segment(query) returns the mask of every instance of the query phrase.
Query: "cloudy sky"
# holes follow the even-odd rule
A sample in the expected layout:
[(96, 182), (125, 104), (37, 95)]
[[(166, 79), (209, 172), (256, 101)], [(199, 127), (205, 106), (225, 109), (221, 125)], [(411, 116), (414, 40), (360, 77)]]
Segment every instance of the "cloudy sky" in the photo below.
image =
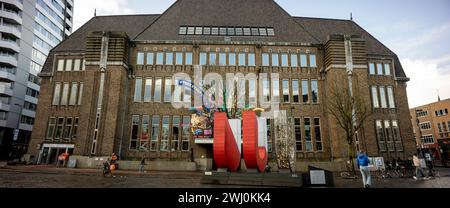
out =
[[(442, 100), (450, 97), (450, 0), (379, 0), (375, 1), (363, 0), (317, 0), (313, 1), (299, 0), (275, 0), (288, 12), (294, 16), (348, 19), (351, 12), (355, 21), (396, 53), (400, 58), (407, 75), (411, 80), (408, 84), (408, 95), (410, 107), (414, 107), (436, 101), (438, 92)], [(94, 16), (94, 10), (97, 9), (97, 15), (130, 14), (160, 14), (170, 6), (176, 0), (75, 0), (74, 20), (76, 29)]]

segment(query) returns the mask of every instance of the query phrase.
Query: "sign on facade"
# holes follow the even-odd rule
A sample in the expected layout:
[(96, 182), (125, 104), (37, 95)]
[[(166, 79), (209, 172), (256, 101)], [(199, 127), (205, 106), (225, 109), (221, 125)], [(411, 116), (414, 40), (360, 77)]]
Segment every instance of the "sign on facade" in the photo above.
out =
[(310, 175), (311, 185), (326, 185), (325, 171), (321, 170), (310, 170)]
[(15, 128), (14, 133), (13, 141), (17, 141), (18, 140), (19, 130), (20, 129), (16, 129)]

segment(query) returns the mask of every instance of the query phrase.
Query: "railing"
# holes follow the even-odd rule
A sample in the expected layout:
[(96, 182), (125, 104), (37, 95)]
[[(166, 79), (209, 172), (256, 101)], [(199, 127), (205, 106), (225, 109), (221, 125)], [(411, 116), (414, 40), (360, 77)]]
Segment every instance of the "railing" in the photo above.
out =
[(0, 52), (0, 56), (7, 57), (11, 57), (15, 59), (17, 62), (18, 59), (17, 54), (5, 53)]
[(12, 13), (17, 16), (21, 18), (22, 18), (22, 14), (17, 12), (16, 11), (4, 8), (2, 9), (0, 9), (2, 11), (9, 12), (7, 13)]
[(0, 25), (12, 28), (12, 29), (16, 30), (18, 30), (16, 31), (20, 33), (21, 31), (21, 27), (17, 25), (6, 23), (4, 22), (0, 24)]
[(15, 75), (16, 73), (16, 68), (1, 67), (0, 66), (0, 71), (7, 72)]

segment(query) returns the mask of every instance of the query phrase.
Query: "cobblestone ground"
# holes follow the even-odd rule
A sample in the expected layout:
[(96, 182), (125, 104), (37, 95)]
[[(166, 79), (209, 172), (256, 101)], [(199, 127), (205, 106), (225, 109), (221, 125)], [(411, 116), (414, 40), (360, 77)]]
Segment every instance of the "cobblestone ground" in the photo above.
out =
[[(134, 171), (116, 171), (116, 178), (106, 177), (108, 178), (102, 178), (100, 169), (75, 169), (59, 168), (47, 166), (4, 166), (0, 168), (0, 187), (3, 188), (232, 188), (249, 187), (247, 186), (229, 186), (207, 185), (200, 183), (200, 179), (203, 173), (199, 172), (150, 172), (141, 174)], [(402, 178), (380, 179), (374, 175), (373, 188), (450, 188), (450, 169), (438, 169), (440, 177), (428, 180), (420, 180), (416, 181), (411, 178)], [(362, 184), (361, 179), (343, 179), (339, 177), (335, 177), (334, 181), (337, 188), (361, 188)]]

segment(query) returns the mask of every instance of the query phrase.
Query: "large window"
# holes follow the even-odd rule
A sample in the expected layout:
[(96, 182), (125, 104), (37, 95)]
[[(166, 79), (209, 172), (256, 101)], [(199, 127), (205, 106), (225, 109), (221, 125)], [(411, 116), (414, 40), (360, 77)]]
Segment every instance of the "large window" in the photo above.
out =
[(68, 59), (66, 60), (65, 71), (72, 71), (72, 61), (74, 60), (70, 59)]
[(395, 147), (397, 151), (403, 151), (403, 145), (401, 136), (399, 128), (398, 122), (397, 120), (393, 120), (392, 123), (392, 127), (393, 135), (395, 143)]
[(69, 105), (76, 105), (76, 100), (77, 102), (76, 98), (78, 91), (78, 83), (74, 82), (72, 84), (70, 96), (69, 103)]
[(81, 63), (81, 59), (75, 59), (74, 62), (74, 69), (72, 70), (76, 71), (80, 71)]
[(378, 63), (377, 66), (377, 75), (383, 75), (383, 65), (380, 63)]
[(156, 56), (156, 64), (159, 65), (163, 65), (164, 63), (164, 53), (160, 52), (158, 52)]
[(157, 146), (159, 137), (160, 127), (160, 117), (158, 115), (154, 115), (152, 120), (152, 124), (151, 141), (150, 149), (151, 151), (155, 151), (157, 150)]
[(137, 65), (144, 65), (144, 53), (140, 52), (138, 52), (137, 55)]
[(176, 55), (176, 65), (183, 65), (183, 53), (179, 52), (177, 52)]
[(164, 102), (171, 102), (172, 96), (172, 82), (171, 78), (165, 78), (164, 98)]
[(154, 63), (154, 53), (152, 52), (148, 53), (147, 54), (147, 59), (146, 64), (149, 65), (153, 65)]
[(248, 66), (256, 66), (255, 58), (255, 54), (253, 53), (249, 53), (248, 56)]
[(137, 115), (133, 115), (132, 118), (131, 139), (130, 137), (130, 149), (136, 149), (137, 147), (137, 143), (139, 131), (139, 116)]
[(299, 80), (292, 80), (292, 87), (293, 99), (293, 103), (299, 103)]
[(155, 85), (154, 98), (154, 102), (161, 102), (162, 85), (162, 79), (160, 78), (156, 78), (155, 81)]
[(170, 117), (168, 116), (163, 116), (162, 125), (161, 139), (160, 148), (161, 151), (165, 151), (169, 150), (169, 137), (170, 131), (169, 127), (170, 121)]
[(189, 149), (189, 145), (190, 135), (190, 117), (188, 116), (183, 116), (183, 120), (182, 129), (183, 130), (182, 135), (182, 151), (188, 151)]
[(381, 120), (377, 120), (376, 123), (376, 130), (378, 142), (380, 151), (382, 152), (386, 151), (385, 140), (385, 135), (383, 127), (382, 122)]
[(369, 63), (369, 74), (371, 75), (375, 75), (375, 64), (373, 63)]
[(229, 53), (229, 66), (236, 66), (236, 54), (234, 53)]
[(263, 81), (263, 101), (264, 103), (268, 103), (270, 100), (270, 84), (268, 79), (266, 78), (264, 78)]
[(70, 117), (66, 118), (66, 119), (64, 131), (64, 139), (66, 140), (70, 140), (71, 136), (71, 132), (73, 123), (73, 118), (71, 117)]
[(77, 104), (80, 105), (82, 104), (83, 87), (84, 86), (83, 82), (81, 82), (79, 88), (79, 92)]
[(205, 53), (200, 53), (200, 58), (199, 59), (200, 65), (206, 65), (207, 60), (206, 59), (207, 54)]
[(54, 135), (54, 131), (56, 126), (56, 118), (52, 117), (50, 117), (48, 123), (46, 136), (46, 140), (52, 140)]
[(150, 132), (149, 134), (150, 126), (150, 117), (149, 115), (146, 115), (142, 116), (142, 122), (140, 142), (139, 149), (141, 151), (147, 151), (149, 146), (148, 147), (148, 143), (150, 139)]
[(309, 85), (308, 80), (302, 80), (302, 102), (304, 103), (308, 103), (309, 101)]
[(287, 67), (289, 66), (288, 61), (288, 54), (281, 54), (281, 66), (283, 67)]
[(311, 89), (312, 103), (314, 103), (314, 104), (318, 103), (318, 91), (319, 93), (318, 85), (318, 81), (316, 80), (311, 80)]
[(61, 99), (61, 105), (67, 105), (68, 101), (69, 87), (69, 83), (64, 83), (63, 86), (62, 94)]
[(168, 65), (173, 65), (173, 53), (171, 52), (167, 52), (166, 55), (166, 59), (165, 64)]
[(433, 135), (423, 135), (421, 139), (423, 144), (434, 144), (435, 142), (434, 143), (434, 139)]
[(320, 122), (320, 118), (314, 118), (314, 132), (316, 148), (317, 151), (322, 151), (323, 149), (322, 142), (321, 131)]
[(257, 90), (256, 83), (257, 83), (255, 79), (251, 79), (248, 81), (249, 85), (249, 105), (252, 107), (256, 107), (257, 105)]
[(272, 79), (272, 98), (273, 98), (272, 102), (278, 103), (280, 100), (280, 89), (279, 80), (277, 79)]
[(78, 129), (79, 119), (80, 118), (76, 117), (75, 116), (74, 121), (72, 132), (72, 142), (78, 135), (77, 133)]
[(381, 86), (379, 88), (380, 93), (381, 107), (383, 108), (387, 108), (387, 104), (386, 97), (385, 87)]
[(60, 140), (62, 137), (63, 133), (64, 117), (59, 117), (58, 119), (57, 126), (55, 134), (55, 138), (56, 140)]
[(57, 71), (63, 71), (64, 69), (64, 61), (66, 60), (63, 59), (59, 59), (58, 62), (57, 67)]
[(172, 130), (171, 137), (172, 135), (171, 144), (171, 151), (179, 151), (179, 147), (180, 129), (180, 117), (178, 116), (173, 116)]
[(192, 65), (192, 57), (193, 57), (191, 52), (187, 52), (186, 54), (186, 58), (185, 62), (187, 62), (184, 64), (188, 65)]
[(151, 102), (151, 98), (152, 82), (152, 78), (146, 78), (145, 80), (144, 97), (144, 102)]
[(228, 54), (224, 53), (219, 53), (219, 65), (222, 66), (226, 66), (227, 64), (226, 60), (227, 56), (226, 55)]
[(378, 91), (376, 86), (372, 86), (372, 95), (373, 107), (375, 108), (379, 108), (380, 106), (378, 98), (378, 94), (377, 90)]
[(395, 108), (396, 105), (395, 104), (393, 89), (391, 86), (388, 86), (387, 88), (388, 98), (389, 104), (389, 108)]
[(209, 55), (209, 65), (211, 66), (215, 66), (216, 64), (216, 53), (212, 52), (210, 52)]
[(239, 53), (238, 57), (238, 61), (240, 62), (238, 62), (239, 66), (246, 66), (246, 54), (244, 53)]
[(390, 64), (384, 64), (385, 75), (391, 75), (391, 69)]
[(289, 85), (289, 81), (288, 79), (284, 79), (282, 82), (283, 94), (283, 102), (287, 103), (289, 102), (290, 94)]
[(54, 91), (52, 104), (55, 105), (59, 105), (60, 101), (61, 85), (61, 83), (55, 83), (55, 86)]
[(292, 54), (290, 55), (291, 57), (291, 67), (298, 67), (298, 55), (296, 54)]
[(269, 153), (272, 152), (273, 141), (272, 136), (271, 132), (272, 133), (271, 121), (272, 120), (268, 119), (266, 121), (267, 126), (266, 124), (267, 130), (267, 137), (268, 151)]
[(308, 66), (307, 59), (307, 55), (305, 54), (300, 54), (300, 63), (301, 67), (306, 67)]
[(431, 129), (431, 125), (430, 122), (423, 122), (425, 123), (421, 123), (419, 124), (420, 128), (420, 129), (425, 130)]
[(272, 53), (272, 66), (277, 67), (279, 66), (279, 55), (276, 53)]
[(299, 118), (294, 118), (294, 129), (296, 145), (296, 151), (299, 151), (297, 152), (303, 151), (302, 141), (301, 130), (301, 119)]
[(391, 127), (390, 122), (389, 120), (385, 120), (384, 123), (385, 132), (387, 143), (388, 151), (393, 151), (395, 150), (394, 147), (392, 131)]
[(141, 102), (142, 100), (142, 79), (141, 77), (137, 77), (135, 81), (135, 87), (134, 102)]
[(310, 118), (304, 118), (304, 123), (305, 139), (305, 143), (306, 151), (308, 152), (313, 151), (313, 147), (311, 133), (311, 123)]
[(310, 54), (310, 67), (317, 67), (316, 60), (316, 55), (314, 54)]
[(262, 66), (269, 66), (269, 54), (267, 53), (263, 53), (262, 56)]

